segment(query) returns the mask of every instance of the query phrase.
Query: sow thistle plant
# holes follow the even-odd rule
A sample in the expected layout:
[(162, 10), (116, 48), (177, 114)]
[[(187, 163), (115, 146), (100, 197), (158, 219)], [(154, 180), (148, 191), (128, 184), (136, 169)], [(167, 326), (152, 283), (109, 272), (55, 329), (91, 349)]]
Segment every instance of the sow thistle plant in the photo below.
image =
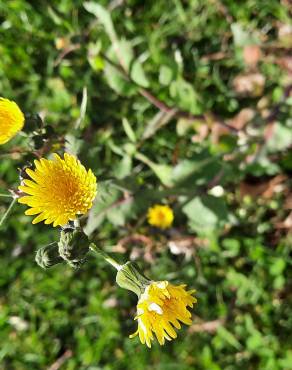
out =
[[(22, 172), (21, 184), (18, 188), (14, 201), (18, 197), (18, 202), (29, 207), (24, 213), (29, 216), (35, 216), (31, 223), (35, 224), (41, 222), (61, 227), (60, 239), (37, 250), (36, 261), (43, 269), (65, 262), (74, 268), (80, 267), (86, 260), (87, 256), (90, 251), (101, 257), (117, 270), (116, 281), (119, 286), (135, 293), (138, 297), (136, 314), (137, 328), (136, 332), (129, 337), (132, 338), (138, 335), (141, 342), (150, 348), (155, 336), (160, 345), (164, 345), (166, 340), (170, 341), (177, 337), (176, 330), (181, 328), (181, 323), (188, 325), (192, 323), (190, 310), (197, 301), (194, 296), (195, 290), (187, 290), (186, 285), (174, 285), (167, 281), (152, 281), (143, 274), (135, 263), (129, 261), (121, 265), (89, 239), (80, 226), (79, 216), (84, 215), (90, 210), (97, 193), (97, 180), (91, 169), (86, 169), (76, 157), (66, 152), (63, 156), (53, 152), (53, 159), (40, 158), (34, 161), (34, 165), (26, 167)], [(23, 127), (25, 120), (24, 115), (16, 103), (3, 98), (0, 98), (0, 144), (4, 144), (16, 135)], [(170, 228), (174, 219), (174, 215), (172, 210), (169, 206), (156, 204), (148, 210), (148, 224), (163, 229)]]

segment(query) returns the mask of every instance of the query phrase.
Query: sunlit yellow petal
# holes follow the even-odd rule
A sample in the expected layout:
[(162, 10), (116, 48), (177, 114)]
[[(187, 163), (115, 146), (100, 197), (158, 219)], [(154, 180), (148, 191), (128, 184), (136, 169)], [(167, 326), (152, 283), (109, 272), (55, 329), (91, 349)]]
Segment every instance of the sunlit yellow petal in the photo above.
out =
[(161, 281), (159, 282), (153, 282), (147, 287), (142, 295), (141, 295), (137, 305), (137, 314), (138, 328), (136, 332), (130, 336), (132, 338), (138, 334), (141, 342), (151, 348), (151, 343), (154, 339), (154, 333), (160, 345), (164, 345), (165, 339), (169, 341), (176, 338), (177, 334), (175, 330), (181, 328), (179, 321), (190, 326), (191, 322), (191, 314), (187, 309), (196, 302), (196, 298), (192, 295), (195, 291), (194, 290), (188, 291), (185, 289), (186, 285), (175, 286), (166, 281)]
[(18, 133), (23, 127), (25, 119), (22, 112), (16, 103), (7, 99), (0, 97), (0, 145), (6, 143)]
[(171, 226), (174, 219), (174, 215), (172, 210), (169, 206), (163, 205), (154, 205), (154, 206), (148, 209), (147, 217), (148, 219), (148, 223), (153, 226), (163, 229), (169, 228)]
[(85, 214), (91, 207), (96, 194), (97, 185), (95, 177), (91, 170), (87, 171), (83, 165), (73, 156), (66, 153), (63, 159), (55, 153), (53, 160), (42, 159), (34, 161), (35, 169), (26, 168), (26, 172), (31, 180), (26, 179), (22, 182), (26, 185), (19, 186), (19, 190), (28, 195), (23, 196), (18, 199), (19, 203), (25, 204), (32, 208), (24, 213), (30, 215), (40, 214), (31, 222), (36, 223), (43, 221), (47, 224), (53, 223), (54, 227), (59, 225), (64, 226), (68, 221), (76, 219), (78, 214)]

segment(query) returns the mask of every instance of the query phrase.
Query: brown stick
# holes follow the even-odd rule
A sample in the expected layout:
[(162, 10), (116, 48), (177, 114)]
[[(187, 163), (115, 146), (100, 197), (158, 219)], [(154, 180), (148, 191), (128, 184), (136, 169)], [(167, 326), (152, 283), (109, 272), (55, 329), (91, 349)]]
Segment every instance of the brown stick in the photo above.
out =
[(217, 331), (220, 326), (224, 325), (225, 321), (225, 319), (219, 319), (211, 321), (205, 322), (204, 322), (197, 324), (195, 324), (191, 325), (188, 331), (191, 333), (203, 332), (214, 333)]
[(63, 365), (66, 360), (72, 357), (73, 353), (71, 350), (66, 350), (48, 369), (49, 370), (56, 370), (60, 369), (62, 365)]

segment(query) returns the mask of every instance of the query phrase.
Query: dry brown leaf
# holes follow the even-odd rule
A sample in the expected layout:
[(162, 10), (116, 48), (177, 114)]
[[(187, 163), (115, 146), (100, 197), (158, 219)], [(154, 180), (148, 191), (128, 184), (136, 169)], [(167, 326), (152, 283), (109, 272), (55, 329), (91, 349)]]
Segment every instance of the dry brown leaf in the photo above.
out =
[(292, 56), (284, 56), (276, 60), (276, 63), (289, 73), (292, 73)]
[(112, 249), (113, 252), (124, 253), (131, 250), (130, 257), (131, 260), (135, 260), (141, 258), (143, 258), (146, 262), (150, 263), (154, 263), (155, 257), (155, 252), (158, 250), (152, 239), (144, 235), (140, 234), (134, 234), (121, 239)]
[(240, 193), (241, 197), (248, 195), (254, 198), (261, 196), (262, 197), (268, 199), (272, 198), (273, 194), (275, 193), (283, 190), (283, 183), (287, 178), (286, 176), (282, 175), (278, 175), (273, 178), (267, 181), (260, 183), (253, 184), (245, 182), (246, 181), (241, 182), (240, 187)]
[(226, 319), (224, 318), (221, 319), (213, 320), (214, 321), (203, 322), (198, 324), (194, 324), (190, 326), (188, 331), (191, 333), (203, 332), (214, 333), (218, 330), (218, 328), (225, 324)]
[(245, 108), (241, 110), (236, 116), (226, 122), (229, 124), (229, 125), (239, 130), (242, 130), (248, 122), (252, 120), (253, 119), (255, 115), (255, 111), (252, 109), (249, 108)]
[(70, 44), (70, 40), (68, 38), (60, 37), (55, 39), (55, 45), (57, 50), (61, 50), (67, 48)]
[(291, 209), (292, 211), (292, 193), (288, 194), (288, 195), (285, 200), (284, 207), (284, 209)]
[(260, 47), (257, 45), (248, 45), (244, 47), (243, 52), (243, 58), (246, 65), (251, 68), (255, 68), (260, 60), (262, 56), (262, 53)]
[(248, 74), (240, 75), (236, 76), (234, 80), (233, 81), (233, 86), (236, 92), (237, 93), (241, 95), (247, 96), (251, 96), (255, 97), (261, 95), (263, 91), (265, 83), (265, 77), (260, 73), (250, 73)]
[(198, 133), (197, 134), (192, 136), (191, 141), (195, 143), (197, 142), (201, 142), (207, 137), (209, 132), (209, 128), (208, 128), (207, 124), (202, 124), (196, 129)]
[(202, 62), (207, 62), (212, 60), (214, 61), (221, 60), (227, 57), (228, 55), (225, 53), (221, 51), (220, 52), (212, 53), (213, 54), (204, 55), (201, 59)]
[(103, 306), (107, 308), (113, 308), (118, 306), (118, 301), (116, 297), (111, 297), (107, 299), (103, 302)]
[(194, 250), (194, 238), (182, 238), (184, 239), (171, 240), (168, 242), (168, 246), (172, 254), (177, 255), (184, 254), (187, 260), (190, 260)]

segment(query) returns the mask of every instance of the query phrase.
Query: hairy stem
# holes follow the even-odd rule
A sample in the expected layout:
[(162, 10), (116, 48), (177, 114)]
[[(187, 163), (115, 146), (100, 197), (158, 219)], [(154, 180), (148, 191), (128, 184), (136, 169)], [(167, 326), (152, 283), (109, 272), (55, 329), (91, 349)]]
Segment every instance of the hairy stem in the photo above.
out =
[(13, 207), (17, 200), (17, 199), (18, 198), (14, 197), (8, 208), (4, 214), (0, 221), (0, 228), (4, 222), (11, 211)]
[(105, 260), (110, 264), (117, 270), (119, 271), (122, 267), (122, 265), (121, 265), (116, 261), (100, 248), (95, 245), (94, 243), (90, 243), (90, 247), (89, 245), (90, 250), (97, 254), (98, 255), (102, 256), (104, 259)]

